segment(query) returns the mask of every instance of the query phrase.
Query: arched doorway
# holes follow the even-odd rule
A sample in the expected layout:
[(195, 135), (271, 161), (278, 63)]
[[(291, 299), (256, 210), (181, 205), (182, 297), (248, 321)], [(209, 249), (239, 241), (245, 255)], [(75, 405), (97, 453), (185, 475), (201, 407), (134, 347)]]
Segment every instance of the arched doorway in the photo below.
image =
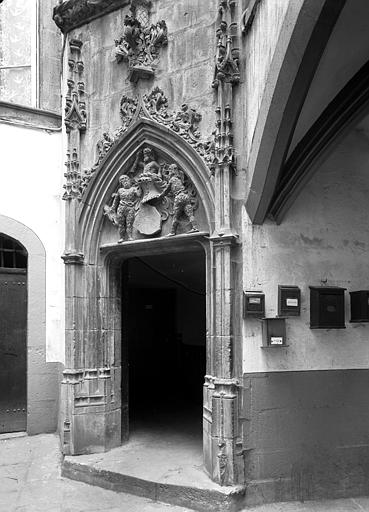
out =
[(25, 431), (27, 426), (27, 258), (27, 251), (18, 241), (4, 234), (0, 234), (0, 433)]
[[(229, 208), (224, 206), (230, 197), (222, 188), (224, 182), (218, 173), (214, 180), (199, 153), (175, 132), (146, 117), (136, 119), (116, 142), (93, 173), (79, 199), (70, 194), (66, 207), (67, 230), (64, 259), (66, 272), (66, 367), (63, 373), (61, 397), (62, 409), (62, 438), (64, 453), (74, 455), (97, 453), (119, 447), (129, 432), (129, 361), (124, 324), (124, 270), (121, 263), (133, 258), (150, 259), (145, 262), (152, 266), (154, 256), (159, 255), (159, 259), (170, 253), (178, 258), (197, 250), (201, 252), (203, 292), (205, 296), (206, 340), (201, 348), (206, 361), (206, 371), (201, 367), (202, 403), (197, 416), (201, 438), (200, 443), (205, 471), (223, 486), (241, 482), (244, 474), (240, 469), (244, 453), (236, 447), (238, 432), (238, 381), (235, 377), (237, 364), (233, 361), (235, 340), (241, 335), (237, 323), (233, 322), (234, 300), (232, 274), (238, 263), (231, 260), (237, 237), (228, 226)], [(162, 299), (157, 287), (156, 296), (146, 297), (141, 307), (167, 304), (166, 314), (161, 310), (162, 324), (167, 330), (164, 336), (175, 337), (176, 325), (169, 325), (174, 314), (174, 307), (168, 291)], [(142, 371), (141, 376), (145, 381), (147, 400), (165, 391), (155, 378), (147, 379)], [(175, 379), (168, 378), (169, 391), (175, 393), (181, 383), (176, 372)], [(180, 200), (187, 203), (186, 211), (174, 198), (177, 192), (183, 194)], [(220, 201), (216, 225), (215, 220), (215, 196)], [(162, 362), (158, 354), (154, 362), (163, 372)], [(176, 367), (173, 354), (169, 359), (169, 365)], [(191, 313), (186, 315), (186, 323), (191, 323)], [(135, 278), (136, 288), (140, 287), (138, 274)], [(180, 361), (183, 366), (186, 355), (182, 353)], [(160, 344), (160, 335), (151, 342)], [(186, 373), (191, 385), (191, 372)], [(132, 198), (126, 202), (126, 193)]]

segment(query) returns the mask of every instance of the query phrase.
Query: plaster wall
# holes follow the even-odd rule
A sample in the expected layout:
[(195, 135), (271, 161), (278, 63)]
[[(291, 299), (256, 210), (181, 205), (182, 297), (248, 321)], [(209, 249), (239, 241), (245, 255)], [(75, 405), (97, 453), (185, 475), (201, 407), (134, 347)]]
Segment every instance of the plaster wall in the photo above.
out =
[[(306, 186), (280, 225), (267, 221), (261, 226), (252, 226), (244, 214), (243, 248), (244, 254), (244, 290), (263, 290), (266, 298), (266, 317), (273, 317), (277, 315), (278, 284), (299, 286), (301, 290), (301, 316), (286, 319), (288, 347), (277, 350), (261, 350), (261, 322), (247, 318), (244, 322), (243, 372), (340, 369), (351, 368), (367, 368), (369, 363), (368, 339), (369, 335), (369, 325), (364, 323), (354, 324), (349, 323), (350, 318), (349, 291), (369, 289), (369, 266), (367, 254), (369, 243), (369, 232), (367, 220), (369, 184), (367, 172), (367, 164), (369, 156), (368, 131), (364, 122), (346, 137), (322, 165)], [(347, 289), (345, 298), (346, 320), (346, 329), (310, 330), (309, 285), (338, 285)]]
[(135, 96), (139, 93), (149, 92), (156, 86), (162, 88), (167, 97), (170, 111), (177, 111), (184, 102), (197, 109), (203, 116), (200, 127), (204, 139), (209, 138), (215, 124), (214, 112), (215, 108), (214, 93), (210, 86), (213, 78), (214, 48), (218, 2), (214, 0), (203, 2), (199, 0), (182, 0), (174, 2), (167, 0), (154, 1), (151, 12), (151, 22), (165, 19), (168, 29), (168, 45), (160, 50), (160, 61), (153, 80), (140, 80), (136, 87), (128, 79), (128, 66), (126, 62), (117, 63), (115, 56), (115, 40), (121, 36), (124, 18), (128, 11), (128, 6), (93, 21), (69, 34), (69, 38), (77, 37), (83, 41), (81, 57), (85, 65), (86, 101), (88, 108), (88, 126), (81, 145), (81, 162), (83, 168), (90, 168), (96, 160), (96, 144), (104, 131), (113, 131), (121, 125), (119, 106), (122, 95)]
[(61, 259), (64, 247), (64, 206), (61, 196), (63, 189), (63, 179), (61, 137), (61, 133), (29, 129), (15, 126), (0, 124), (0, 138), (2, 142), (2, 184), (0, 192), (0, 213), (18, 221), (30, 228), (38, 236), (46, 250), (46, 361), (64, 362), (64, 265)]

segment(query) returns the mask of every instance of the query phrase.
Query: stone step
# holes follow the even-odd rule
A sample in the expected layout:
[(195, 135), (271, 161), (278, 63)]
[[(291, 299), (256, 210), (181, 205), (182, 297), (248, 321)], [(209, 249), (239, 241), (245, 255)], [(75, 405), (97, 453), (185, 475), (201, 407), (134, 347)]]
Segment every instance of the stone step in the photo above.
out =
[(240, 486), (236, 487), (224, 487), (218, 486), (209, 480), (209, 487), (190, 485), (183, 485), (140, 478), (136, 476), (98, 467), (93, 464), (79, 461), (79, 457), (68, 457), (64, 459), (62, 466), (62, 476), (74, 480), (97, 486), (117, 492), (126, 493), (150, 499), (156, 501), (189, 508), (201, 512), (235, 512), (241, 509), (244, 503), (245, 488)]

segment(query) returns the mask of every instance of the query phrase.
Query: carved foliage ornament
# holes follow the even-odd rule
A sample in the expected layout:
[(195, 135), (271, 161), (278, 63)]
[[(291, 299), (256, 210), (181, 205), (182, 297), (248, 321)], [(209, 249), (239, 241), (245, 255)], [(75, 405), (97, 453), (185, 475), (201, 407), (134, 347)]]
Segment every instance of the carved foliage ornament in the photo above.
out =
[(144, 23), (149, 19), (148, 11), (149, 3), (142, 0), (139, 2), (135, 2), (131, 7), (131, 14), (126, 16), (124, 22), (123, 33), (121, 37), (115, 41), (116, 49), (116, 58), (118, 62), (123, 60), (128, 62), (129, 66), (129, 79), (134, 82), (141, 78), (148, 78), (152, 77), (159, 60), (160, 48), (166, 45), (168, 41), (166, 21), (161, 20), (154, 24), (149, 25)]
[(198, 206), (198, 202), (196, 190), (186, 175), (175, 163), (169, 164), (158, 160), (150, 147), (145, 147), (142, 152), (137, 153), (135, 161), (130, 169), (119, 177), (119, 188), (113, 196), (111, 205), (104, 206), (104, 212), (112, 223), (118, 227), (119, 233), (119, 239), (118, 243), (122, 243), (125, 239), (131, 240), (135, 231), (147, 236), (152, 236), (160, 233), (162, 229), (162, 223), (171, 218), (171, 226), (169, 236), (174, 236), (180, 224), (184, 221), (188, 223), (191, 232), (198, 231), (197, 223), (194, 216), (194, 212)]
[(84, 171), (81, 186), (83, 191), (87, 186), (92, 176), (96, 171), (112, 148), (120, 139), (127, 129), (140, 117), (152, 119), (177, 133), (192, 146), (203, 158), (212, 171), (216, 155), (215, 147), (217, 143), (215, 139), (211, 141), (202, 141), (199, 129), (199, 124), (202, 118), (201, 114), (195, 109), (188, 106), (188, 104), (183, 104), (179, 111), (173, 113), (168, 110), (168, 101), (164, 93), (159, 87), (155, 87), (150, 94), (145, 94), (143, 97), (131, 98), (125, 95), (121, 98), (120, 107), (120, 114), (122, 123), (120, 127), (112, 133), (104, 132), (102, 137), (98, 142), (96, 147), (97, 151), (97, 155), (96, 162), (90, 170)]
[(237, 23), (230, 21), (229, 17), (233, 18), (232, 13), (234, 9), (235, 2), (231, 0), (222, 0), (219, 7), (219, 24), (216, 33), (216, 50), (215, 73), (213, 84), (213, 87), (217, 88), (220, 82), (226, 82), (234, 84), (238, 83), (240, 79), (239, 62), (239, 49), (234, 47), (233, 42), (235, 35)]

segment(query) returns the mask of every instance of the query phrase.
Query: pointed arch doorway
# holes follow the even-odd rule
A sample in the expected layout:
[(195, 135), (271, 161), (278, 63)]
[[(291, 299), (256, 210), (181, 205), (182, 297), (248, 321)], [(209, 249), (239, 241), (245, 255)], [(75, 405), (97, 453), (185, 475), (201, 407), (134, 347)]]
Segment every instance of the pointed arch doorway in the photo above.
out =
[[(231, 261), (237, 236), (227, 227), (229, 191), (223, 191), (222, 171), (213, 178), (199, 153), (177, 133), (153, 120), (144, 117), (135, 120), (114, 144), (94, 171), (80, 201), (71, 193), (66, 204), (66, 249), (63, 257), (66, 267), (66, 364), (62, 386), (62, 436), (65, 454), (77, 455), (107, 451), (120, 445), (128, 437), (130, 417), (129, 388), (129, 337), (125, 332), (125, 313), (123, 293), (124, 262), (134, 258), (146, 259), (146, 263), (155, 268), (154, 256), (177, 258), (200, 251), (206, 306), (206, 344), (201, 347), (206, 360), (206, 371), (198, 369), (203, 388), (202, 403), (197, 419), (202, 437), (201, 447), (204, 468), (211, 478), (223, 485), (233, 485), (243, 480), (243, 454), (238, 445), (238, 381), (236, 377), (237, 366), (234, 362), (235, 342), (240, 336), (237, 323), (233, 322), (234, 300), (232, 274), (238, 263)], [(165, 298), (156, 296), (142, 298), (143, 292), (137, 294), (144, 303), (136, 304), (135, 311), (140, 307), (159, 305), (164, 319), (151, 326), (159, 331), (150, 341), (158, 348), (154, 358), (140, 354), (142, 360), (153, 359), (154, 375), (149, 380), (143, 369), (137, 378), (143, 382), (130, 388), (143, 390), (144, 400), (158, 405), (161, 397), (166, 397), (165, 388), (177, 396), (190, 393), (191, 374), (196, 373), (192, 356), (182, 355), (177, 373), (175, 356), (167, 354), (160, 336), (160, 324), (165, 337), (174, 339), (179, 325), (173, 325), (171, 320), (176, 313), (173, 298), (168, 291)], [(182, 192), (181, 200), (194, 199), (196, 207), (182, 212), (182, 219), (174, 217), (178, 204), (171, 197), (172, 205), (149, 202), (143, 186), (141, 195), (134, 190), (134, 185), (153, 180), (158, 191)], [(154, 214), (162, 222), (150, 232), (135, 222), (151, 209), (142, 206), (146, 201), (159, 210)], [(129, 229), (121, 229), (117, 221), (118, 205), (133, 209), (136, 201), (138, 213)], [(180, 379), (186, 357), (191, 367), (185, 378)], [(132, 288), (142, 289), (137, 273)], [(173, 373), (165, 379), (166, 368), (173, 365)], [(192, 351), (187, 347), (180, 347), (174, 342), (175, 350)], [(149, 149), (152, 154), (149, 164), (145, 158)], [(140, 326), (144, 317), (135, 313)], [(190, 324), (191, 312), (185, 319), (186, 326)], [(131, 194), (127, 200), (123, 199), (124, 194)], [(194, 384), (198, 396), (201, 390)], [(168, 400), (164, 400), (164, 406), (168, 409)], [(131, 406), (136, 398), (131, 395)], [(164, 383), (156, 384), (163, 377)], [(156, 198), (163, 198), (161, 192)]]

